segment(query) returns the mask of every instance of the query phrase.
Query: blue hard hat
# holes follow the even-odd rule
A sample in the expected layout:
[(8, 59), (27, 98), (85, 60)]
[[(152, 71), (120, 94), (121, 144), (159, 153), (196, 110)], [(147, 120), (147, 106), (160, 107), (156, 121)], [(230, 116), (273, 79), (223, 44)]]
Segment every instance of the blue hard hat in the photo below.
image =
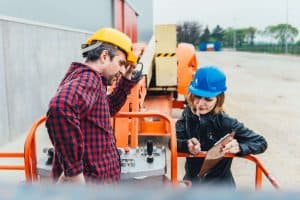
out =
[(205, 97), (209, 97), (208, 98), (217, 96), (222, 93), (226, 91), (227, 87), (226, 86), (226, 76), (223, 71), (222, 71), (218, 68), (214, 66), (205, 66), (200, 68), (195, 72), (194, 78), (190, 84), (189, 88), (189, 92), (197, 96)]

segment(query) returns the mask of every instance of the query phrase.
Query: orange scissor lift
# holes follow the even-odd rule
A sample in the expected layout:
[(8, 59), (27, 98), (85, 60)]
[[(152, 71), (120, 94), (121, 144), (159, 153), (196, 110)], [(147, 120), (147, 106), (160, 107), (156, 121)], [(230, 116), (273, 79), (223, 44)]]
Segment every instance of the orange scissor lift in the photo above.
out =
[[(184, 108), (184, 100), (176, 100), (177, 94), (185, 95), (189, 84), (197, 67), (197, 60), (195, 50), (191, 44), (182, 43), (176, 46), (176, 53), (177, 67), (176, 71), (177, 79), (177, 85), (175, 89), (168, 90), (168, 87), (162, 87), (157, 90), (152, 88), (150, 84), (152, 69), (144, 71), (144, 76), (132, 90), (125, 104), (119, 113), (111, 119), (117, 142), (118, 148), (136, 148), (139, 144), (139, 136), (169, 137), (170, 141), (170, 182), (176, 185), (179, 181), (177, 177), (178, 171), (178, 158), (183, 157), (195, 157), (193, 154), (177, 153), (177, 147), (174, 120), (171, 116), (171, 112), (173, 108)], [(36, 140), (37, 129), (45, 122), (46, 118), (44, 115), (34, 123), (28, 133), (25, 143), (24, 152), (12, 152), (0, 153), (0, 158), (19, 158), (24, 159), (24, 165), (0, 165), (0, 170), (25, 170), (25, 177), (27, 182), (33, 182), (38, 180)], [(276, 180), (265, 167), (258, 158), (252, 155), (248, 155), (241, 158), (251, 161), (256, 165), (255, 184), (255, 188), (258, 189), (262, 188), (263, 174), (270, 182), (277, 190), (280, 186)], [(146, 48), (138, 49), (143, 54), (140, 60), (147, 66), (151, 68), (156, 65), (153, 63), (153, 51), (154, 39), (152, 39)], [(201, 152), (196, 157), (205, 157), (207, 152)], [(232, 154), (226, 154), (225, 157), (236, 157)]]

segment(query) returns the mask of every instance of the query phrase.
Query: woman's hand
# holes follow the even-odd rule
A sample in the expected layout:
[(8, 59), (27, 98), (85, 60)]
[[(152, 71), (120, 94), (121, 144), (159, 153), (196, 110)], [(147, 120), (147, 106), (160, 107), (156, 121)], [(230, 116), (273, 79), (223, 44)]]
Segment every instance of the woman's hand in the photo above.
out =
[(240, 149), (239, 144), (236, 139), (233, 139), (223, 147), (222, 150), (223, 153), (230, 153), (235, 154), (240, 152)]
[(199, 140), (195, 138), (192, 138), (187, 141), (188, 149), (191, 154), (195, 155), (199, 153), (200, 153), (201, 149)]

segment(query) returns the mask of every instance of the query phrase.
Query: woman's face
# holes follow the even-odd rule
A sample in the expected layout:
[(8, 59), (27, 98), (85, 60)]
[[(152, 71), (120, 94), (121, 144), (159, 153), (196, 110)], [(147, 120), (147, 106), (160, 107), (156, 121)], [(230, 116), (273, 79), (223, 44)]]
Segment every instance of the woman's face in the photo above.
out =
[(209, 98), (204, 97), (194, 96), (194, 100), (193, 102), (194, 106), (196, 109), (195, 114), (200, 115), (204, 115), (212, 111), (214, 108), (217, 102), (217, 97), (213, 97)]

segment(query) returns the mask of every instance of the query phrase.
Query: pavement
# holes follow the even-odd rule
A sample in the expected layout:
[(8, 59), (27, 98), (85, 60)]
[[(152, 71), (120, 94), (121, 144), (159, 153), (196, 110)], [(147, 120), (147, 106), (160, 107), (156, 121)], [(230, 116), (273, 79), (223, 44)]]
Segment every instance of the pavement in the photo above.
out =
[[(277, 179), (283, 189), (292, 190), (297, 190), (300, 186), (300, 161), (297, 154), (299, 151), (298, 146), (300, 143), (300, 103), (299, 99), (300, 95), (300, 57), (295, 56), (234, 52), (198, 52), (198, 60), (200, 66), (209, 65), (216, 65), (223, 69), (227, 75), (228, 81), (228, 89), (226, 93), (225, 108), (227, 113), (243, 122), (247, 127), (263, 135), (268, 140), (268, 148), (266, 152), (258, 156), (262, 161), (265, 166)], [(255, 169), (249, 161), (236, 159), (233, 165), (233, 170), (238, 186), (243, 187), (247, 187), (248, 183), (254, 179), (254, 174)], [(265, 181), (267, 189), (269, 186)]]
[[(247, 127), (263, 135), (268, 140), (268, 148), (266, 152), (257, 156), (274, 176), (279, 182), (283, 190), (297, 190), (300, 186), (300, 162), (298, 156), (300, 141), (300, 102), (298, 98), (300, 95), (300, 57), (285, 55), (277, 55), (222, 51), (224, 52), (197, 52), (199, 66), (210, 65), (216, 65), (223, 69), (227, 75), (228, 81), (228, 89), (226, 93), (225, 106), (226, 112), (233, 117), (244, 123)], [(254, 190), (255, 167), (251, 162), (239, 158), (234, 160), (232, 169), (239, 189)], [(0, 152), (11, 151), (15, 151), (22, 152), (24, 147), (25, 133), (14, 141), (5, 145), (0, 146)], [(23, 171), (0, 171), (0, 181), (19, 182), (25, 179)], [(42, 129), (38, 141), (40, 141), (38, 148), (39, 156), (42, 155), (42, 148), (48, 145), (47, 133)], [(179, 177), (182, 177), (184, 173), (183, 167), (184, 163), (184, 159), (179, 159)], [(271, 186), (266, 179), (264, 181), (263, 188), (272, 190)], [(180, 116), (180, 111), (177, 110), (172, 113), (175, 118)], [(1, 159), (0, 164), (11, 161), (11, 159)], [(11, 162), (22, 164), (22, 160), (14, 160)]]

